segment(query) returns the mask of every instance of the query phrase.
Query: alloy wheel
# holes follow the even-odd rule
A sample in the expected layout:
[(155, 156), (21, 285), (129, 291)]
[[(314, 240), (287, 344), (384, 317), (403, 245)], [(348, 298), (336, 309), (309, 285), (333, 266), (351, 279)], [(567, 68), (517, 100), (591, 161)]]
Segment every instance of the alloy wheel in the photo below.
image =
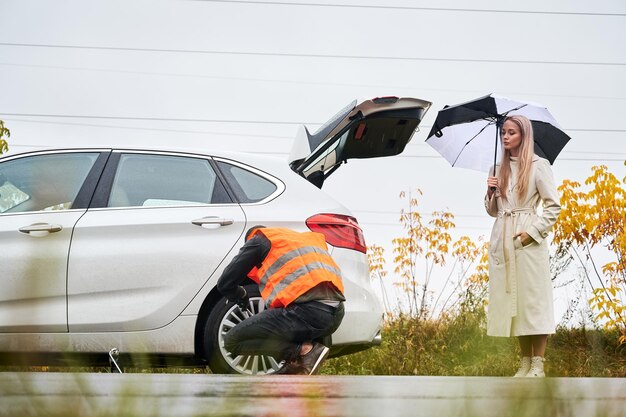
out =
[(224, 347), (224, 335), (238, 324), (247, 318), (257, 314), (265, 309), (265, 303), (261, 297), (250, 297), (248, 309), (244, 311), (234, 304), (226, 313), (220, 322), (218, 339), (221, 354), (232, 369), (241, 374), (254, 375), (261, 375), (277, 373), (283, 366), (283, 362), (279, 362), (271, 356), (263, 355), (239, 355), (235, 356), (229, 352)]

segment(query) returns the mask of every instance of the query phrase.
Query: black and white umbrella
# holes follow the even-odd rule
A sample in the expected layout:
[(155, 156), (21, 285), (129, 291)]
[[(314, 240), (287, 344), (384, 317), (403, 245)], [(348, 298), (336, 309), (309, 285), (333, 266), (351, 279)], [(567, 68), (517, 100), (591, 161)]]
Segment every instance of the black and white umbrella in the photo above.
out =
[(570, 138), (560, 127), (550, 112), (542, 105), (535, 103), (525, 103), (492, 94), (468, 102), (452, 106), (446, 106), (438, 114), (426, 142), (436, 150), (454, 166), (462, 167), (486, 172), (496, 165), (500, 156), (499, 147), (499, 133), (506, 116), (521, 115), (526, 116), (532, 122), (535, 145), (535, 153), (546, 159), (552, 164)]

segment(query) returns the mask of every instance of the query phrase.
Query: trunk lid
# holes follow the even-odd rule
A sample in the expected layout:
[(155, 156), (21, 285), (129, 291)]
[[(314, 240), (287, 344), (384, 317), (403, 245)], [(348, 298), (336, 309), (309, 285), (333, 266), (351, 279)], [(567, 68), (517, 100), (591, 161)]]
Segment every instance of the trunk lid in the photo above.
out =
[(430, 102), (415, 98), (381, 97), (359, 103), (355, 100), (336, 114), (313, 134), (303, 125), (299, 129), (289, 157), (289, 164), (291, 169), (305, 178), (315, 185), (321, 188), (325, 179), (338, 169), (341, 164), (352, 158), (373, 158), (397, 155), (403, 151), (431, 105)]

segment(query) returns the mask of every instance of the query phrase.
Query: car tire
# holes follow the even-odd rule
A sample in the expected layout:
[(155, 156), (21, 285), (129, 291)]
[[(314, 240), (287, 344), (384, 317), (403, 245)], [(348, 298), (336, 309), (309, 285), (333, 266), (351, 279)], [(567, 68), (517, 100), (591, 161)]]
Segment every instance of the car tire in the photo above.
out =
[[(234, 374), (257, 375), (272, 374), (277, 372), (283, 367), (283, 363), (279, 362), (270, 356), (262, 355), (242, 355), (236, 356), (227, 351), (224, 347), (224, 335), (237, 324), (251, 316), (249, 311), (243, 311), (235, 304), (228, 302), (222, 296), (217, 302), (209, 315), (204, 327), (203, 336), (204, 354), (213, 373), (224, 374)], [(250, 298), (249, 309), (253, 315), (265, 310), (265, 304), (256, 285), (247, 285), (245, 288)]]

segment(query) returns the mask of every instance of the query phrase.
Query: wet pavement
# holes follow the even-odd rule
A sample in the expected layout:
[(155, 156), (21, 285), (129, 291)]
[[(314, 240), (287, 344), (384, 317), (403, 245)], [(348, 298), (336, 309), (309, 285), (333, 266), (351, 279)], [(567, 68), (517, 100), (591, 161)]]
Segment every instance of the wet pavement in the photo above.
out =
[(0, 373), (0, 416), (223, 416), (288, 417), (335, 416), (368, 417), (411, 416), (626, 416), (626, 379), (604, 378), (560, 378), (530, 379), (495, 377), (361, 376), (276, 376), (254, 377), (215, 375), (150, 374), (30, 373), (8, 373)]

